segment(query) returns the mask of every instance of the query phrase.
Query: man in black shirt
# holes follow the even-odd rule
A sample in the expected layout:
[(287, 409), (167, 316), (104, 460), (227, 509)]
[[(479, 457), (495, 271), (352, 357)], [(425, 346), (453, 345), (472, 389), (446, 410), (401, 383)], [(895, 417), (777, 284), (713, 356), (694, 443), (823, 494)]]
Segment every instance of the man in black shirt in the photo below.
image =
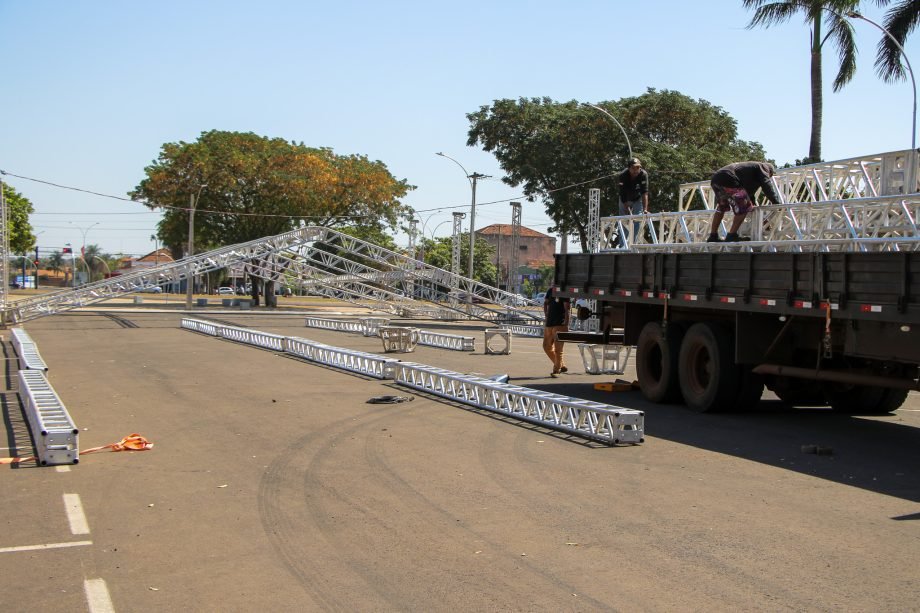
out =
[(771, 179), (775, 172), (774, 165), (764, 162), (749, 161), (731, 164), (716, 171), (711, 178), (711, 185), (715, 193), (715, 212), (712, 223), (710, 235), (706, 242), (722, 242), (717, 233), (720, 224), (727, 210), (732, 210), (734, 215), (730, 229), (725, 238), (725, 242), (734, 242), (745, 239), (740, 238), (737, 233), (748, 212), (755, 206), (754, 196), (758, 188), (762, 189), (766, 197), (774, 204), (781, 204), (781, 199)]
[(568, 371), (563, 358), (564, 343), (557, 339), (557, 333), (567, 331), (570, 315), (569, 298), (555, 298), (552, 286), (546, 292), (544, 303), (545, 322), (543, 344), (544, 351), (553, 364), (552, 377), (556, 377), (559, 373), (563, 373)]
[[(628, 163), (628, 167), (618, 175), (619, 209), (619, 216), (645, 214), (649, 213), (649, 198), (648, 191), (649, 177), (647, 172), (642, 167), (639, 158), (631, 158)], [(640, 223), (633, 223), (633, 236), (639, 231)], [(620, 245), (626, 248), (626, 236), (621, 236)]]

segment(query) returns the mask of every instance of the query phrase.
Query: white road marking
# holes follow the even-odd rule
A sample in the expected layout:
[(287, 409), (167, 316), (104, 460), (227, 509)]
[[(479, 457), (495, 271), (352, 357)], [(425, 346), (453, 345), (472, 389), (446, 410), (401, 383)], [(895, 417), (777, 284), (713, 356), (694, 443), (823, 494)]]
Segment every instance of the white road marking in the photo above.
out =
[(93, 541), (76, 541), (72, 542), (53, 543), (34, 545), (8, 547), (0, 548), (0, 553), (15, 552), (41, 550), (50, 549), (65, 548), (91, 545)]
[(88, 579), (84, 581), (84, 587), (88, 608), (91, 613), (114, 613), (115, 610), (104, 579)]
[(81, 534), (89, 534), (90, 530), (83, 510), (79, 495), (77, 494), (63, 494), (63, 499), (66, 512), (72, 534), (76, 535)]

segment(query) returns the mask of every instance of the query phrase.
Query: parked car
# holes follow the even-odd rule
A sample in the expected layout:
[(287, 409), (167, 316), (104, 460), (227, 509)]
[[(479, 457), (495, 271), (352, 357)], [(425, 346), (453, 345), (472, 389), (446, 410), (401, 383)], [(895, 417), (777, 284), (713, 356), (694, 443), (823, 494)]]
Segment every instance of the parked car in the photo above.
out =
[(217, 294), (220, 295), (234, 295), (235, 291), (232, 287), (228, 287), (224, 286), (225, 287), (219, 287), (217, 290)]
[(538, 292), (534, 297), (535, 300), (538, 301), (542, 303), (545, 299), (546, 295), (546, 292)]
[(149, 285), (144, 287), (139, 290), (140, 292), (149, 293), (162, 293), (162, 288), (158, 286), (154, 285)]

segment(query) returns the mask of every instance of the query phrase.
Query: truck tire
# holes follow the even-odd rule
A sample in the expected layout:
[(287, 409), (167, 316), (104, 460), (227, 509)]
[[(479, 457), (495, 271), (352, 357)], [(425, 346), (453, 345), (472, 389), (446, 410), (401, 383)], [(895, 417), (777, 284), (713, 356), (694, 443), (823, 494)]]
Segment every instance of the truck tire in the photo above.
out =
[(864, 414), (869, 415), (890, 413), (898, 409), (907, 397), (908, 390), (885, 388), (869, 386), (846, 386), (848, 387), (829, 390), (827, 394), (827, 400), (834, 411), (849, 414)]
[(658, 322), (648, 322), (641, 331), (637, 342), (636, 363), (637, 376), (643, 396), (651, 402), (660, 403), (672, 403), (680, 401), (681, 395), (678, 374), (678, 358), (684, 328), (677, 324), (669, 324), (665, 331)]
[(680, 388), (685, 402), (690, 409), (700, 412), (716, 412), (728, 410), (735, 406), (739, 392), (741, 374), (734, 361), (731, 333), (720, 325), (710, 322), (699, 322), (688, 328), (681, 345), (678, 360)]

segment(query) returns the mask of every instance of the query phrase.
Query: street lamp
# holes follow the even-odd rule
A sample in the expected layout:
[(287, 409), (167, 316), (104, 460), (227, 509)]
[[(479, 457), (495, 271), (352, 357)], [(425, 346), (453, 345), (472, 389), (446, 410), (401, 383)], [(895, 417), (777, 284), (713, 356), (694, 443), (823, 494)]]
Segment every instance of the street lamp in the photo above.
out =
[[(196, 207), (202, 191), (208, 184), (201, 184), (197, 193), (190, 196), (189, 227), (189, 232), (187, 253), (187, 257), (190, 258), (194, 255), (194, 219)], [(191, 273), (192, 269), (190, 261), (189, 263), (189, 273), (187, 277), (186, 309), (190, 310), (192, 306), (193, 280)]]
[(607, 116), (609, 118), (618, 126), (626, 140), (627, 145), (629, 153), (629, 159), (632, 159), (633, 155), (630, 142), (627, 134), (624, 128), (616, 118), (610, 113), (604, 109), (599, 106), (591, 104), (585, 103), (585, 106), (591, 107)]
[[(468, 277), (473, 280), (474, 251), (475, 239), (475, 220), (476, 190), (477, 180), (485, 178), (489, 178), (489, 176), (474, 172), (469, 174), (460, 162), (442, 152), (436, 152), (436, 155), (446, 158), (452, 161), (461, 168), (471, 184), (472, 196), (470, 222), (470, 242), (468, 264)], [(471, 292), (467, 292), (468, 301), (472, 302)]]
[(111, 278), (111, 272), (110, 268), (107, 263), (104, 259), (97, 255), (93, 254), (92, 257), (102, 262), (105, 267), (107, 276)]
[[(912, 126), (911, 134), (912, 138), (911, 151), (914, 158), (917, 154), (916, 138), (917, 128), (917, 86), (912, 68), (906, 53), (901, 43), (893, 36), (889, 30), (872, 20), (855, 11), (849, 11), (845, 15), (852, 19), (860, 19), (869, 23), (877, 28), (894, 43), (904, 59), (907, 68), (910, 75), (913, 91)], [(914, 182), (910, 187), (911, 191), (916, 190), (916, 177), (914, 177)], [(917, 164), (912, 162), (912, 174), (914, 174)]]

